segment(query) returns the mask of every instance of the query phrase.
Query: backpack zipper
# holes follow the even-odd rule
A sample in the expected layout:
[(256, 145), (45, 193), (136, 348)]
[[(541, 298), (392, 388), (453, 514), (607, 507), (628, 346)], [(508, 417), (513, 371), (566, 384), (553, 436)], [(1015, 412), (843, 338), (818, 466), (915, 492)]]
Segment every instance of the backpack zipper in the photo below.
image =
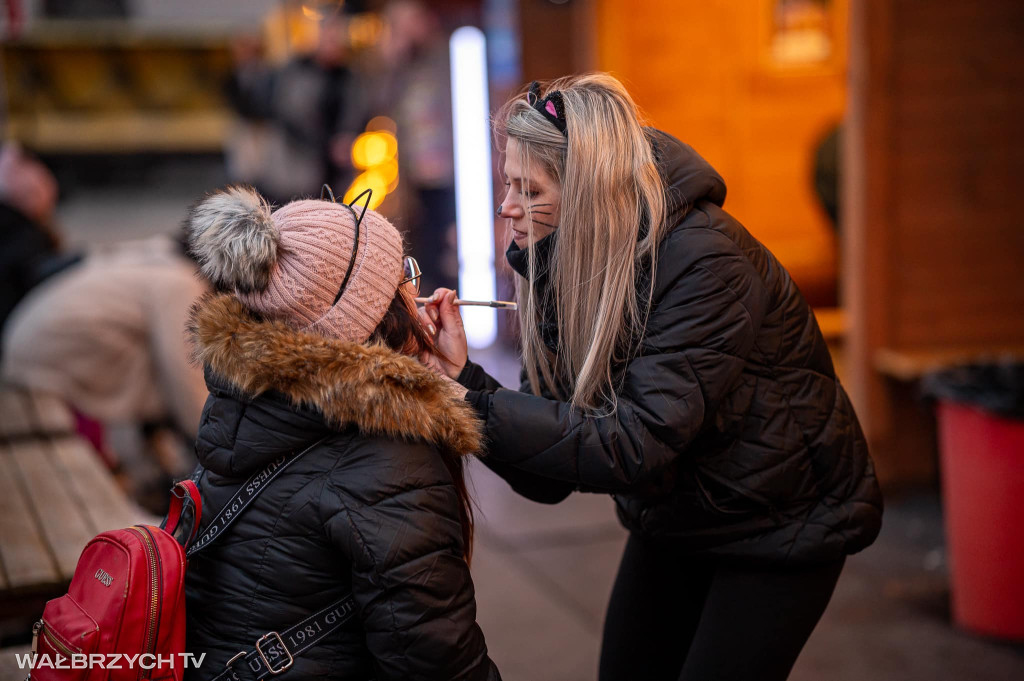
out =
[[(147, 626), (145, 653), (152, 653), (155, 649), (156, 626), (159, 612), (158, 568), (155, 548), (148, 532), (139, 526), (135, 526), (131, 529), (140, 536), (146, 548), (149, 559), (148, 563), (150, 568), (150, 615)], [(146, 670), (141, 668), (138, 678), (142, 678)]]
[(59, 649), (70, 657), (75, 654), (82, 653), (80, 648), (73, 650), (55, 637), (49, 633), (45, 620), (40, 620), (41, 625), (39, 632), (42, 636), (51, 646)]

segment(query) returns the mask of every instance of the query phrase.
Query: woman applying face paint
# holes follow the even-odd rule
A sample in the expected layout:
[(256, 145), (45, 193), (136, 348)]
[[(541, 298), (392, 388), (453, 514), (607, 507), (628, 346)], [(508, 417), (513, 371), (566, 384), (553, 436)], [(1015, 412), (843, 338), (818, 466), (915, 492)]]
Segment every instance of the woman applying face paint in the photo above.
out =
[(882, 501), (864, 438), (809, 306), (776, 258), (724, 210), (725, 182), (693, 149), (667, 134), (641, 125), (634, 103), (617, 79), (601, 74), (559, 79), (510, 100), (496, 118), (495, 132), (503, 149), (506, 193), (498, 211), (511, 231), (507, 257), (516, 276), (523, 368), (521, 391), (506, 390), (469, 360), (453, 291), (437, 290), (421, 316), (434, 328), (436, 345), (451, 362), (431, 361), (466, 388), (466, 397), (484, 421), (489, 453), (481, 459), (528, 499), (555, 504), (573, 491), (612, 494), (629, 537), (606, 615), (600, 670), (601, 680), (785, 679), (830, 598), (846, 557), (872, 544), (880, 527)]

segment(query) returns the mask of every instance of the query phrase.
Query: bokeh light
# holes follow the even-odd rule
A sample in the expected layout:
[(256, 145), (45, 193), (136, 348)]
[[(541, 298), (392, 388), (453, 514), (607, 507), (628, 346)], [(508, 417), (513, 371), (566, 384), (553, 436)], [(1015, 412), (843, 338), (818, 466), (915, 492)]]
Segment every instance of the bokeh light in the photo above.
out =
[(365, 129), (369, 132), (374, 131), (382, 131), (391, 133), (393, 135), (397, 135), (397, 125), (394, 120), (386, 116), (381, 115), (373, 118), (368, 122)]
[[(366, 189), (372, 189), (373, 193), (369, 206), (374, 209), (382, 203), (388, 194), (397, 188), (399, 179), (399, 169), (397, 160), (398, 146), (397, 140), (393, 132), (394, 122), (385, 117), (377, 117), (370, 121), (365, 132), (357, 137), (352, 144), (351, 154), (353, 166), (364, 171), (355, 179), (346, 192), (344, 200), (348, 203)], [(382, 129), (374, 129), (378, 125)]]
[(364, 170), (385, 163), (394, 159), (397, 153), (397, 140), (391, 133), (383, 131), (375, 131), (373, 132), (365, 132), (357, 137), (352, 146), (352, 162), (355, 167)]
[(375, 169), (364, 172), (357, 176), (346, 192), (343, 201), (346, 203), (350, 203), (360, 194), (367, 189), (372, 189), (372, 194), (368, 207), (371, 209), (375, 209), (383, 202), (387, 195), (388, 191), (388, 183), (384, 175)]

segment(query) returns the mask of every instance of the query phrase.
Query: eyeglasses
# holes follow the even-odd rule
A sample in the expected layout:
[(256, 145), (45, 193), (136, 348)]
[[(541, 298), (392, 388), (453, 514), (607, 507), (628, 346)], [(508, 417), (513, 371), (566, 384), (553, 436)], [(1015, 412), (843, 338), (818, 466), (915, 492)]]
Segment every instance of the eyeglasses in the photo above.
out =
[(416, 296), (420, 294), (420, 284), (422, 273), (416, 259), (410, 256), (404, 258), (403, 269), (404, 267), (404, 277), (399, 286), (412, 283), (413, 287), (413, 295)]

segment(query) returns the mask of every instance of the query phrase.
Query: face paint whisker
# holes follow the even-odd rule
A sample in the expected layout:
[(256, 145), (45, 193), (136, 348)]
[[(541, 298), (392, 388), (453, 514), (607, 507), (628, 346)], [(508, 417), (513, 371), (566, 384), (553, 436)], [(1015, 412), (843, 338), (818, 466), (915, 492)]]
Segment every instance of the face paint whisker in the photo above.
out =
[(553, 229), (557, 229), (558, 227), (557, 225), (553, 225), (537, 220), (533, 220), (534, 223), (542, 225)]
[(554, 204), (550, 203), (535, 203), (537, 204), (532, 204), (528, 207), (532, 208), (537, 207), (551, 206)]
[(531, 214), (550, 215), (552, 215), (552, 212), (540, 211), (536, 211), (530, 210)]

